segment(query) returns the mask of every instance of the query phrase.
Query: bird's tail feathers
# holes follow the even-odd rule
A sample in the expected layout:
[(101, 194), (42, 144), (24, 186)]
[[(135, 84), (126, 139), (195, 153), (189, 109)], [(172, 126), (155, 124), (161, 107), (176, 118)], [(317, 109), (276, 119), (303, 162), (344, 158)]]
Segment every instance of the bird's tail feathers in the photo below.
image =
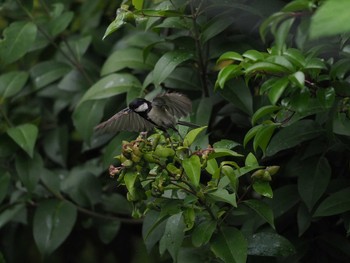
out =
[(190, 122), (182, 121), (178, 121), (177, 124), (180, 125), (181, 125), (193, 128), (198, 128), (201, 126)]

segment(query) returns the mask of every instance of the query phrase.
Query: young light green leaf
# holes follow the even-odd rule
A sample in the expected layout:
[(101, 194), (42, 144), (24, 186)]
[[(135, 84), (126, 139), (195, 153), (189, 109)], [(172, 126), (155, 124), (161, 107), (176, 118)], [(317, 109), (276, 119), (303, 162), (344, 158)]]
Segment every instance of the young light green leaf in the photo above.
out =
[(173, 71), (177, 66), (184, 62), (193, 58), (193, 53), (186, 51), (180, 50), (176, 50), (174, 51), (170, 51), (164, 54), (158, 61), (154, 67), (153, 76), (155, 86), (159, 86)]
[(247, 205), (248, 207), (252, 209), (261, 217), (268, 223), (269, 223), (272, 228), (275, 229), (274, 222), (274, 217), (273, 212), (269, 205), (260, 200), (251, 199), (249, 200), (245, 200), (243, 203)]
[(334, 193), (328, 197), (319, 205), (314, 214), (313, 217), (331, 216), (349, 211), (350, 211), (350, 198), (349, 200), (350, 193), (350, 189), (349, 187)]
[(223, 227), (220, 231), (214, 238), (211, 243), (211, 249), (215, 255), (225, 262), (236, 263), (245, 263), (247, 259), (247, 252), (248, 246), (247, 241), (241, 232), (237, 229), (233, 227)]
[(228, 65), (219, 71), (216, 83), (215, 84), (215, 88), (220, 87), (222, 90), (225, 86), (225, 84), (227, 81), (240, 75), (243, 73), (241, 67), (238, 65)]
[(269, 183), (270, 182), (265, 181), (257, 180), (253, 182), (253, 188), (255, 191), (263, 196), (270, 198), (274, 197), (273, 196), (272, 188), (271, 187)]
[(202, 222), (197, 226), (195, 227), (193, 232), (192, 235), (192, 242), (195, 247), (200, 247), (208, 243), (212, 236), (215, 230), (216, 230), (217, 222), (212, 220), (207, 220)]
[(168, 250), (174, 262), (178, 261), (177, 260), (178, 254), (184, 238), (184, 231), (186, 226), (183, 219), (182, 212), (176, 214), (169, 217), (166, 224), (164, 234), (161, 239), (159, 243), (159, 249), (161, 254), (162, 254), (167, 250)]
[(239, 53), (231, 51), (227, 52), (226, 52), (220, 56), (216, 63), (218, 64), (223, 61), (229, 60), (238, 61), (243, 61), (243, 57)]
[(8, 64), (13, 62), (19, 59), (25, 55), (30, 49), (36, 38), (37, 28), (35, 24), (31, 22), (26, 22), (13, 22), (5, 29), (3, 33), (4, 37), (0, 42), (0, 60), (2, 64)]
[(201, 127), (194, 129), (187, 133), (187, 134), (184, 139), (184, 143), (183, 143), (185, 147), (189, 147), (193, 143), (200, 133), (204, 131), (207, 127), (208, 126), (204, 126), (202, 127)]
[(77, 211), (75, 207), (71, 204), (65, 201), (53, 200), (47, 200), (40, 203), (34, 214), (33, 231), (34, 239), (38, 248), (42, 255), (48, 256), (63, 243), (66, 239), (72, 230), (76, 220), (77, 216)]
[(199, 185), (201, 172), (201, 164), (200, 159), (198, 155), (192, 155), (191, 157), (183, 160), (182, 165), (186, 173), (192, 184), (196, 187), (200, 186)]
[(132, 3), (135, 8), (135, 9), (140, 10), (143, 8), (144, 0), (132, 0)]
[(216, 191), (208, 193), (207, 194), (209, 197), (216, 201), (225, 202), (233, 206), (233, 207), (237, 207), (236, 196), (235, 192), (230, 194), (226, 189), (217, 189)]
[(3, 98), (7, 98), (12, 96), (18, 93), (24, 86), (28, 79), (29, 75), (27, 72), (21, 71), (14, 71), (0, 75), (0, 96)]
[(250, 152), (246, 157), (245, 162), (245, 166), (248, 167), (254, 167), (259, 166), (259, 164), (257, 160), (257, 159), (254, 154)]
[(33, 157), (34, 146), (38, 135), (38, 129), (35, 125), (31, 124), (24, 124), (19, 126), (10, 128), (7, 130), (7, 134), (27, 153), (30, 157)]

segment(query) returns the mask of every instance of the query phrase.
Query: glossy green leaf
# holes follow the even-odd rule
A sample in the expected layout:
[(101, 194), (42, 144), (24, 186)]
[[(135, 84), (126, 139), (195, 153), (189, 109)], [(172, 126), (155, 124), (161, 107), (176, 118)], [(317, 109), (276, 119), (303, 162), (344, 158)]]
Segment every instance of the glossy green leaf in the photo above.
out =
[(284, 128), (275, 134), (267, 148), (266, 153), (267, 156), (271, 156), (275, 154), (280, 151), (291, 148), (305, 141), (318, 137), (323, 131), (321, 127), (315, 121), (311, 120), (303, 120), (296, 122), (291, 125)]
[(309, 9), (311, 9), (313, 4), (311, 1), (307, 0), (295, 0), (285, 5), (282, 10), (285, 12), (292, 12), (304, 10), (307, 10), (312, 11)]
[(201, 164), (200, 159), (198, 155), (192, 155), (191, 157), (183, 160), (182, 165), (186, 173), (192, 184), (196, 187), (200, 186), (199, 185), (201, 172)]
[(323, 89), (318, 90), (316, 95), (318, 100), (322, 106), (326, 109), (330, 109), (332, 107), (335, 100), (335, 91), (333, 87), (329, 88)]
[(349, 187), (341, 190), (332, 194), (324, 200), (321, 203), (318, 207), (313, 215), (313, 217), (317, 217), (330, 216), (350, 211), (350, 198), (349, 200), (350, 193), (350, 189)]
[(77, 216), (77, 211), (75, 207), (71, 204), (65, 201), (53, 200), (47, 200), (40, 203), (34, 214), (33, 229), (33, 233), (35, 242), (41, 254), (46, 256), (50, 254), (62, 244), (66, 239), (72, 230), (76, 220)]
[(207, 195), (212, 199), (216, 201), (225, 202), (233, 206), (233, 207), (237, 207), (236, 196), (236, 194), (234, 193), (230, 193), (225, 189), (218, 189), (213, 192), (209, 192)]
[(246, 134), (244, 138), (243, 146), (246, 147), (247, 143), (257, 134), (259, 130), (263, 128), (263, 124), (262, 124), (255, 126), (250, 129)]
[[(252, 122), (253, 126), (257, 121), (258, 120), (267, 115), (269, 115), (274, 112), (280, 109), (282, 107), (278, 106), (272, 105), (268, 105), (260, 108), (256, 111), (252, 117)], [(269, 118), (267, 119), (270, 119), (270, 116), (268, 116)]]
[(186, 147), (190, 146), (194, 142), (201, 132), (202, 132), (207, 129), (207, 126), (203, 126), (192, 130), (188, 132), (184, 139), (184, 146)]
[(267, 204), (260, 200), (261, 201), (257, 200), (251, 199), (249, 200), (245, 200), (243, 203), (253, 210), (268, 223), (269, 223), (272, 228), (275, 229), (274, 222), (274, 217), (272, 209)]
[(33, 154), (34, 148), (38, 134), (38, 129), (35, 125), (31, 124), (24, 124), (19, 126), (10, 128), (7, 130), (7, 134), (27, 153), (30, 157), (33, 157)]
[(269, 92), (268, 90), (268, 95), (270, 102), (274, 105), (276, 104), (283, 94), (289, 83), (289, 81), (287, 77), (283, 78), (281, 78), (275, 81), (270, 87)]
[(245, 52), (241, 55), (245, 58), (249, 58), (247, 59), (251, 60), (255, 62), (256, 61), (263, 60), (265, 57), (266, 56), (262, 53), (256, 50), (249, 50)]
[(115, 19), (110, 23), (105, 32), (102, 38), (103, 40), (109, 35), (116, 31), (125, 24), (126, 24), (126, 19), (128, 15), (132, 15), (132, 13), (130, 11), (120, 8), (117, 11), (117, 15)]
[(211, 243), (211, 249), (216, 256), (225, 262), (236, 263), (245, 263), (247, 259), (247, 252), (248, 246), (247, 241), (243, 235), (238, 229), (231, 227), (223, 227), (220, 231), (214, 238)]
[(177, 214), (176, 214), (169, 217), (166, 224), (164, 234), (161, 239), (159, 243), (159, 249), (161, 254), (162, 254), (167, 250), (168, 250), (174, 262), (176, 262), (178, 256), (179, 250), (182, 244), (184, 237), (185, 224), (183, 220), (182, 212)]
[(157, 87), (158, 86), (175, 70), (174, 69), (182, 63), (193, 58), (193, 53), (186, 51), (178, 50), (174, 50), (176, 51), (170, 51), (166, 53), (159, 59), (154, 67), (153, 75), (154, 83)]
[(273, 123), (271, 124), (262, 125), (264, 126), (260, 129), (258, 131), (254, 138), (253, 145), (254, 150), (255, 152), (258, 148), (259, 147), (263, 152), (265, 155), (266, 148), (277, 126), (277, 125)]
[(253, 64), (247, 68), (246, 68), (245, 72), (246, 74), (259, 73), (289, 73), (290, 71), (289, 69), (285, 67), (275, 63), (267, 62), (258, 62), (254, 64)]
[(13, 62), (19, 59), (25, 55), (30, 49), (36, 38), (37, 28), (35, 24), (31, 22), (25, 22), (19, 21), (21, 22), (14, 22), (9, 25), (3, 32), (3, 39), (0, 40), (0, 61), (4, 64), (8, 64)]
[(157, 56), (153, 53), (149, 53), (146, 59), (143, 58), (143, 51), (137, 48), (133, 48), (129, 48), (121, 49), (117, 50), (110, 55), (102, 66), (101, 73), (102, 76), (115, 72), (119, 71), (126, 68), (129, 68), (137, 70), (151, 70), (154, 66), (157, 61)]
[(221, 139), (223, 140), (217, 141), (213, 144), (213, 148), (222, 148), (231, 149), (236, 147), (240, 145), (240, 144), (234, 141), (226, 139)]
[(254, 167), (259, 165), (258, 161), (257, 160), (257, 159), (254, 154), (250, 152), (246, 157), (245, 162), (245, 166), (250, 167)]
[(318, 160), (310, 160), (306, 163), (298, 176), (298, 188), (300, 196), (310, 211), (312, 210), (314, 206), (325, 192), (327, 188), (331, 178), (331, 168), (326, 158), (323, 157)]
[(209, 156), (209, 159), (222, 157), (227, 156), (237, 157), (241, 157), (244, 155), (239, 154), (236, 152), (229, 149), (223, 148), (215, 148), (213, 154), (212, 152)]
[(195, 227), (193, 232), (192, 235), (192, 244), (196, 247), (200, 247), (207, 244), (210, 240), (217, 226), (217, 222), (212, 220), (207, 220), (202, 222), (197, 226)]
[(272, 199), (273, 195), (272, 189), (269, 183), (270, 182), (265, 181), (257, 180), (253, 183), (253, 187), (254, 191), (255, 191), (261, 195)]
[(289, 80), (295, 85), (300, 88), (303, 88), (305, 84), (305, 74), (303, 72), (299, 71), (297, 72), (296, 72), (289, 76)]
[(0, 171), (1, 174), (0, 179), (0, 205), (6, 196), (8, 192), (10, 184), (10, 179), (11, 177), (9, 172), (4, 172)]
[(127, 92), (128, 90), (141, 87), (139, 80), (131, 74), (123, 73), (114, 73), (102, 78), (92, 86), (89, 89), (84, 95), (80, 101), (79, 104), (86, 101), (91, 100), (97, 100), (107, 98)]
[(35, 85), (37, 89), (44, 87), (49, 84), (59, 79), (70, 71), (71, 71), (71, 67), (68, 65), (64, 63), (52, 60), (50, 61), (45, 61), (37, 64), (33, 67), (31, 69), (30, 73)]
[(29, 75), (27, 72), (21, 71), (14, 71), (0, 75), (0, 96), (3, 98), (7, 98), (12, 96), (16, 94), (23, 88), (26, 83), (28, 79)]
[(321, 37), (330, 36), (338, 34), (350, 32), (350, 25), (348, 22), (348, 14), (346, 10), (350, 10), (350, 2), (347, 0), (330, 0), (323, 2), (322, 6), (321, 6), (312, 17), (310, 27), (310, 37), (313, 39)]
[(292, 243), (284, 237), (276, 233), (268, 232), (260, 232), (252, 235), (248, 240), (249, 245), (248, 246), (248, 254), (251, 255), (259, 256), (282, 257), (286, 257), (294, 254), (296, 251)]
[(306, 62), (306, 61), (305, 57), (301, 51), (302, 50), (291, 48), (286, 49), (288, 50), (283, 51), (283, 56), (287, 58), (296, 68), (302, 68), (305, 66)]
[(43, 170), (43, 161), (41, 157), (37, 152), (32, 158), (25, 157), (21, 155), (17, 155), (15, 160), (16, 170), (20, 179), (23, 184), (27, 189), (29, 192), (33, 192), (37, 186), (38, 182)]
[(216, 87), (220, 87), (222, 90), (224, 87), (226, 82), (231, 79), (236, 77), (242, 74), (242, 70), (240, 66), (238, 65), (229, 65), (225, 67), (219, 72), (215, 86)]
[(218, 64), (223, 61), (231, 60), (236, 61), (243, 61), (243, 57), (239, 53), (231, 51), (229, 51), (224, 53), (218, 58), (217, 63)]

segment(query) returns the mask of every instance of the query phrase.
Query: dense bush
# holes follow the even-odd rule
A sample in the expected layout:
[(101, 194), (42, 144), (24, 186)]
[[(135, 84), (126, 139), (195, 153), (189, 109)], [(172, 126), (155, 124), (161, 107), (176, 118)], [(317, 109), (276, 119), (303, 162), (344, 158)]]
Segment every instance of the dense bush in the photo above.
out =
[[(72, 262), (265, 262), (345, 262), (349, 260), (350, 203), (349, 156), (350, 140), (349, 26), (347, 19), (348, 1), (282, 0), (123, 1), (45, 1), (10, 0), (2, 2), (0, 22), (3, 37), (0, 41), (0, 254), (5, 262), (38, 262), (43, 259), (52, 262)], [(159, 131), (147, 136), (126, 132), (102, 135), (94, 134), (93, 127), (124, 107), (135, 97), (151, 98), (163, 90), (183, 92), (193, 101), (193, 114), (187, 119), (203, 127), (194, 130), (180, 129), (180, 135), (172, 133), (170, 141)]]

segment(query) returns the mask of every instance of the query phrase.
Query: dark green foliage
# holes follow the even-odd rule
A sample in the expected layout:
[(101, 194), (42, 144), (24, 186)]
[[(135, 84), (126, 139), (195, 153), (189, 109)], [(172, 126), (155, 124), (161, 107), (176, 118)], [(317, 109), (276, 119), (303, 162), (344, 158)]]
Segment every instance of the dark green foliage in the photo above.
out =
[[(69, 254), (69, 262), (336, 262), (349, 262), (350, 196), (350, 107), (349, 1), (284, 0), (249, 0), (93, 1), (58, 0), (42, 1), (8, 0), (1, 3), (0, 78), (0, 261), (13, 262), (66, 262)], [(182, 92), (193, 100), (193, 114), (187, 119), (203, 127), (189, 131), (183, 127), (178, 127), (182, 138), (173, 133), (170, 142), (160, 131), (144, 137), (123, 131), (114, 136), (94, 134), (93, 127), (123, 108), (136, 97), (151, 98), (162, 90)]]

